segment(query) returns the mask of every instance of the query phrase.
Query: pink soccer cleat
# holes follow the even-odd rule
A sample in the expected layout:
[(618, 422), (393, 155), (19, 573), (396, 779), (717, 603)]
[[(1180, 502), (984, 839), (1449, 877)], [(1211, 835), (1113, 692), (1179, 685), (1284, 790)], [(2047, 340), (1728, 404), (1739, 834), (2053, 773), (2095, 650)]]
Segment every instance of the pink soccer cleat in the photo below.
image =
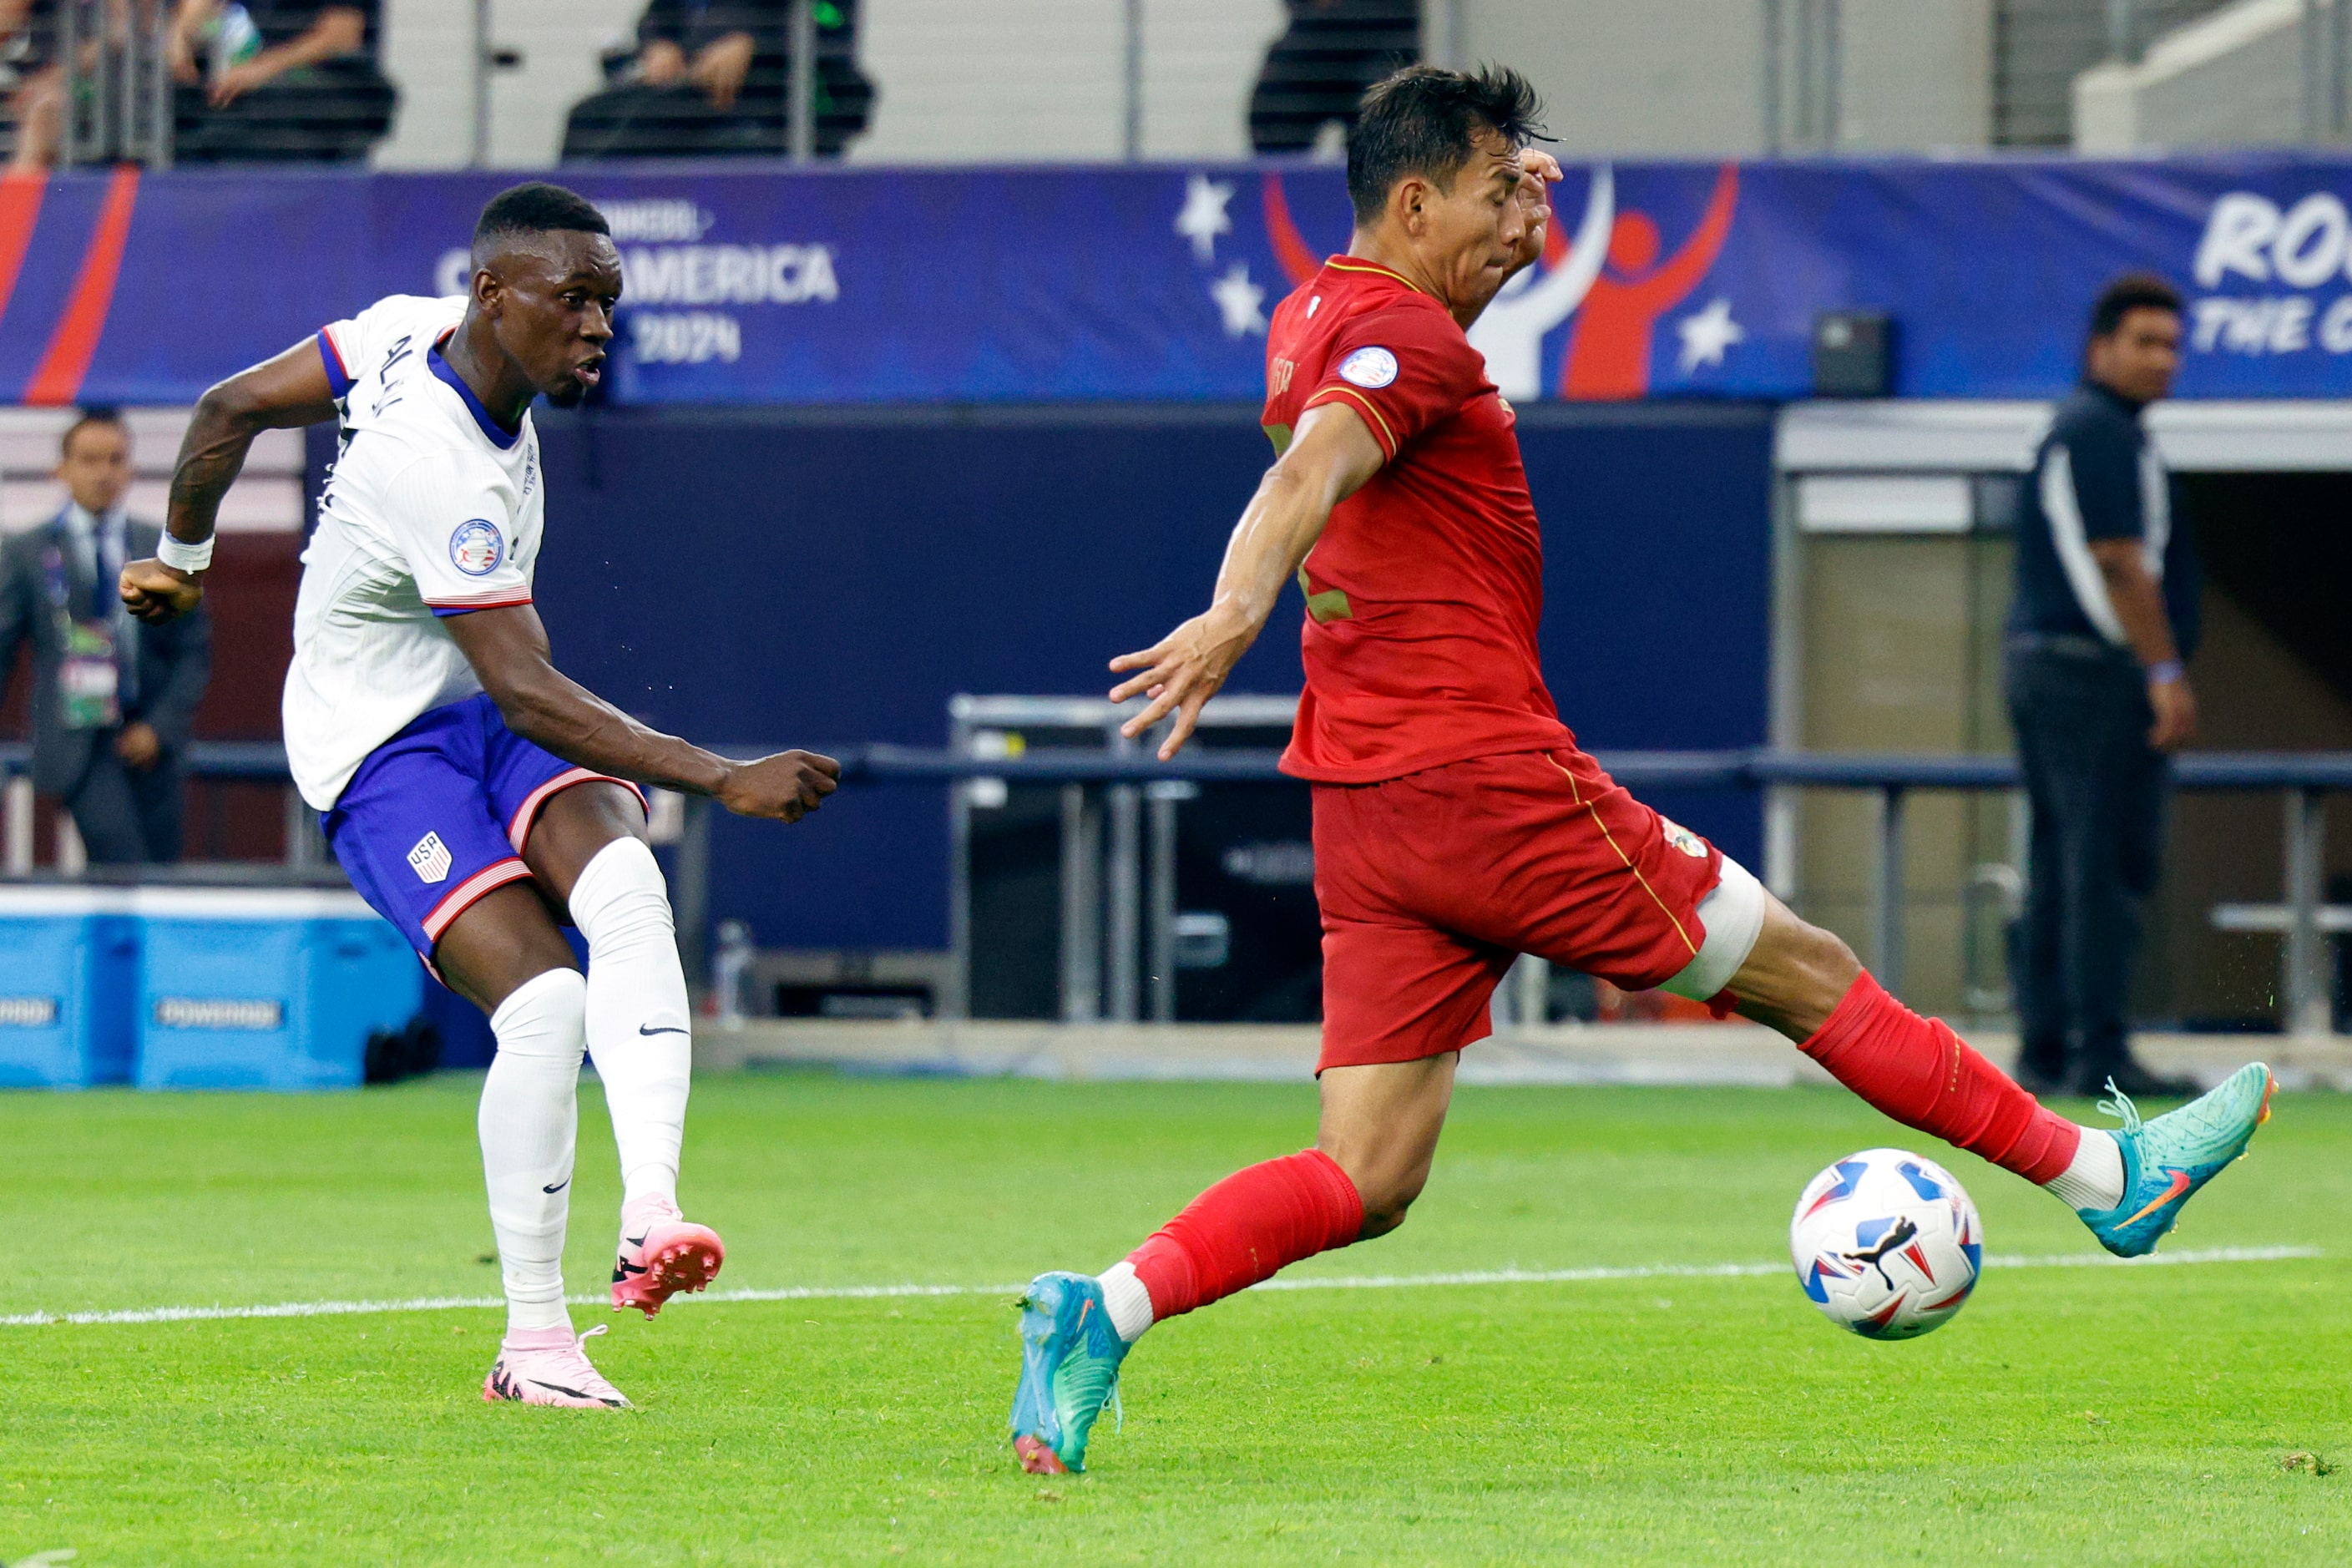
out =
[(686, 1221), (673, 1203), (654, 1197), (624, 1207), (620, 1248), (612, 1279), (612, 1297), (614, 1311), (635, 1306), (650, 1320), (675, 1293), (702, 1291), (719, 1273), (726, 1253), (722, 1241), (711, 1228)]
[(606, 1332), (606, 1325), (600, 1325), (577, 1337), (567, 1328), (509, 1332), (501, 1343), (499, 1353), (485, 1381), (482, 1396), (486, 1402), (508, 1401), (573, 1408), (631, 1408), (630, 1402), (596, 1371), (584, 1352), (584, 1339)]

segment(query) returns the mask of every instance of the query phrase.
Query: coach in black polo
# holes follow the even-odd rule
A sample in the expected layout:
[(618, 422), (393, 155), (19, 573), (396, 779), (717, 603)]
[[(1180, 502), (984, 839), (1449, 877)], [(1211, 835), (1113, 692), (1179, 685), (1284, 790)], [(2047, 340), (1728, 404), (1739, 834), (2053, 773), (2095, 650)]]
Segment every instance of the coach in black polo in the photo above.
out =
[(2144, 900), (2157, 883), (2168, 753), (2191, 737), (2196, 707), (2183, 668), (2199, 637), (2201, 573), (2168, 476), (2143, 426), (2145, 407), (2168, 392), (2179, 365), (2182, 302), (2174, 289), (2157, 278), (2130, 274), (2108, 285), (2094, 306), (2081, 386), (2058, 406), (2018, 513), (2015, 594), (2006, 629), (2005, 690), (2032, 806), (2030, 883), (2024, 916), (2012, 934), (2011, 970), (2023, 1038), (2019, 1079), (2038, 1091), (2098, 1092), (2111, 1077), (2126, 1093), (2159, 1094), (2194, 1089), (2154, 1078), (2129, 1057), (2126, 1028), (2127, 994)]

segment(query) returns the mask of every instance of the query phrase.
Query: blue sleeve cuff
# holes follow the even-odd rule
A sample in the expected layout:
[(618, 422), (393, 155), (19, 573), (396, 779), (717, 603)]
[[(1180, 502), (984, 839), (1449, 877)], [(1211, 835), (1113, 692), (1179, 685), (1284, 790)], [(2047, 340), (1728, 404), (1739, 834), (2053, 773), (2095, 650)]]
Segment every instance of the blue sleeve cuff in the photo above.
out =
[(316, 335), (321, 359), (334, 399), (340, 401), (346, 395), (354, 383), (354, 378), (344, 364), (329, 333), (322, 328)]
[(427, 606), (437, 619), (457, 616), (489, 609), (527, 606), (534, 602), (528, 591), (510, 595), (486, 596), (476, 602), (460, 602), (442, 604), (427, 603)]

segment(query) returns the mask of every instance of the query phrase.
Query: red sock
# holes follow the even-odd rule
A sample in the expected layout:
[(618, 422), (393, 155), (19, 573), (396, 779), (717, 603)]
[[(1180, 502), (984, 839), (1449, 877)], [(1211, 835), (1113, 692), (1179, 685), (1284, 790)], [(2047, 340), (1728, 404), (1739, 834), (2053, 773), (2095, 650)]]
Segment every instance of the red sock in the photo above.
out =
[(1357, 1240), (1363, 1226), (1363, 1203), (1353, 1183), (1335, 1161), (1313, 1149), (1241, 1170), (1210, 1187), (1128, 1258), (1150, 1297), (1155, 1321), (1193, 1310), (1269, 1278), (1286, 1265)]
[(1870, 1105), (1898, 1121), (1968, 1150), (2040, 1185), (2066, 1171), (2082, 1136), (2080, 1128), (2040, 1106), (2034, 1098), (1967, 1045), (1942, 1021), (1922, 1017), (1891, 997), (1866, 971), (1859, 977), (1822, 1027), (1800, 1047)]

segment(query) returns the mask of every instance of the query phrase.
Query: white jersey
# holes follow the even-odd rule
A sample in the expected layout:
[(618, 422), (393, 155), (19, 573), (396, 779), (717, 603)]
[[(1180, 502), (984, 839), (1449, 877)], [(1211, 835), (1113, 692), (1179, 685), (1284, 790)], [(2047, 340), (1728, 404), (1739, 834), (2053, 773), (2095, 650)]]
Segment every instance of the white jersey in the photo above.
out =
[(475, 695), (482, 688), (441, 619), (467, 611), (529, 604), (542, 531), (543, 492), (536, 436), (527, 413), (517, 433), (499, 428), (439, 353), (441, 344), (464, 317), (467, 299), (392, 296), (319, 333), (319, 345), (341, 412), (341, 447), (320, 501), (317, 528), (306, 551), (295, 618), (295, 648), (281, 706), (290, 771), (306, 801), (320, 811), (332, 806), (366, 755), (426, 710)]

